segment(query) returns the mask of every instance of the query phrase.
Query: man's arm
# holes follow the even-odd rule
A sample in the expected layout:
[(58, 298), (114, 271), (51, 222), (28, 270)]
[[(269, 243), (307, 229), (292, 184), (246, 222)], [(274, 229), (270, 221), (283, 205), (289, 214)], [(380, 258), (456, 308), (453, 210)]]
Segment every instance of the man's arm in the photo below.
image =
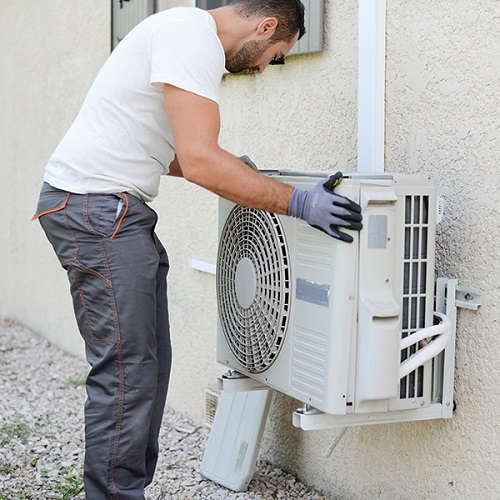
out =
[(287, 214), (289, 201), (293, 188), (262, 175), (246, 166), (243, 162), (218, 146), (220, 126), (219, 106), (213, 101), (170, 85), (164, 84), (165, 104), (175, 141), (177, 164), (175, 158), (171, 165), (172, 175), (182, 174), (186, 179), (238, 204), (281, 214)]

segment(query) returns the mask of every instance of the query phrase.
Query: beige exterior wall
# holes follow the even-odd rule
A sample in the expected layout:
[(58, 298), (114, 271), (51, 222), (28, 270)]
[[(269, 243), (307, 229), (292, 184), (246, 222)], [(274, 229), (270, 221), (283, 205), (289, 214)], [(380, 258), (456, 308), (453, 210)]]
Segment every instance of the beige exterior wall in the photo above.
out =
[(81, 0), (77, 1), (51, 0), (43, 2), (21, 1), (0, 3), (0, 146), (0, 163), (2, 192), (0, 223), (0, 316), (17, 319), (47, 336), (71, 352), (82, 352), (83, 344), (76, 332), (76, 322), (72, 315), (68, 282), (38, 224), (31, 222), (42, 181), (44, 165), (75, 116), (97, 72), (109, 54), (110, 42), (110, 15), (109, 2), (102, 0)]
[[(291, 413), (300, 404), (276, 394), (264, 442), (263, 456), (334, 498), (437, 499), (498, 499), (499, 449), (499, 306), (500, 249), (498, 175), (499, 77), (497, 4), (494, 0), (393, 1), (387, 3), (386, 169), (407, 172), (425, 172), (436, 178), (445, 201), (444, 219), (438, 232), (438, 274), (459, 278), (459, 282), (480, 288), (484, 302), (479, 312), (459, 312), (456, 365), (456, 414), (452, 420), (351, 428), (328, 460), (321, 455), (337, 431), (302, 432), (291, 427)], [(37, 223), (30, 223), (42, 177), (44, 164), (75, 115), (96, 73), (109, 52), (110, 3), (104, 0), (42, 1), (0, 2), (0, 126), (2, 187), (0, 222), (0, 315), (20, 320), (71, 352), (83, 354), (72, 313), (67, 281)], [(261, 76), (227, 76), (222, 83), (221, 113), (222, 119), (221, 144), (236, 155), (247, 154), (262, 168), (356, 170), (357, 2), (326, 0), (326, 50), (321, 54), (291, 58), (284, 67), (272, 67)], [(169, 284), (174, 353), (173, 379), (168, 403), (201, 422), (203, 418), (203, 390), (212, 387), (223, 368), (214, 363), (216, 320), (215, 277), (189, 267), (189, 258), (216, 263), (217, 200), (214, 195), (178, 179), (163, 179), (161, 192), (154, 204), (160, 215), (158, 231), (169, 251), (172, 267)]]

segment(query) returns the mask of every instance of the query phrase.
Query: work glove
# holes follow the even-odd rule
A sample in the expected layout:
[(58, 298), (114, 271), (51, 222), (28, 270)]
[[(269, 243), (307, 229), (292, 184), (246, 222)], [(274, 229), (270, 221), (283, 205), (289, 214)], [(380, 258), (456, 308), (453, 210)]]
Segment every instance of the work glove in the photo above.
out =
[(288, 215), (303, 219), (312, 226), (339, 240), (350, 243), (354, 240), (352, 236), (342, 232), (339, 228), (362, 230), (362, 222), (361, 207), (356, 203), (345, 197), (334, 193), (334, 187), (342, 181), (342, 172), (337, 172), (326, 180), (322, 180), (310, 191), (294, 188), (289, 202)]
[(258, 168), (253, 162), (247, 155), (244, 155), (239, 157), (239, 159), (247, 165), (254, 170), (258, 171)]

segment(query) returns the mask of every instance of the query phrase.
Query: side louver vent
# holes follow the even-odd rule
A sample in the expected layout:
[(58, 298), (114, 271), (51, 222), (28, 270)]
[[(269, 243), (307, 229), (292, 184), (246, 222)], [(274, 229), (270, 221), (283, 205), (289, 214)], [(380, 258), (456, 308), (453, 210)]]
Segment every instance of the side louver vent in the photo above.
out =
[(223, 332), (231, 352), (242, 366), (252, 373), (260, 373), (269, 368), (276, 359), (282, 347), (287, 330), (290, 311), (291, 290), (290, 260), (282, 224), (276, 215), (236, 205), (231, 211), (224, 226), (221, 236), (217, 264), (217, 280), (219, 316)]
[[(426, 297), (428, 292), (427, 273), (429, 219), (429, 196), (413, 196), (407, 195), (405, 199), (405, 215), (403, 293), (402, 339), (425, 327), (426, 315)], [(423, 393), (424, 367), (422, 366), (401, 380), (400, 389), (400, 399), (422, 397)], [(409, 348), (401, 351), (401, 361), (405, 360), (419, 349), (416, 344)]]

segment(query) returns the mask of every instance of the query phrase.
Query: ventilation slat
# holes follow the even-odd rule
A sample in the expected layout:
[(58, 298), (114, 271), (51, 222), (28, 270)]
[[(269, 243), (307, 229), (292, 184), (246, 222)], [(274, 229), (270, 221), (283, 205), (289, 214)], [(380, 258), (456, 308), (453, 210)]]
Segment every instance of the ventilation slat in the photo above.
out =
[[(425, 327), (426, 309), (427, 274), (429, 207), (429, 196), (409, 195), (405, 197), (405, 229), (403, 274), (402, 331), (402, 339)], [(419, 368), (400, 381), (400, 399), (423, 397), (423, 381), (424, 373), (423, 366)], [(401, 362), (406, 359), (418, 350), (418, 344), (401, 351)]]

